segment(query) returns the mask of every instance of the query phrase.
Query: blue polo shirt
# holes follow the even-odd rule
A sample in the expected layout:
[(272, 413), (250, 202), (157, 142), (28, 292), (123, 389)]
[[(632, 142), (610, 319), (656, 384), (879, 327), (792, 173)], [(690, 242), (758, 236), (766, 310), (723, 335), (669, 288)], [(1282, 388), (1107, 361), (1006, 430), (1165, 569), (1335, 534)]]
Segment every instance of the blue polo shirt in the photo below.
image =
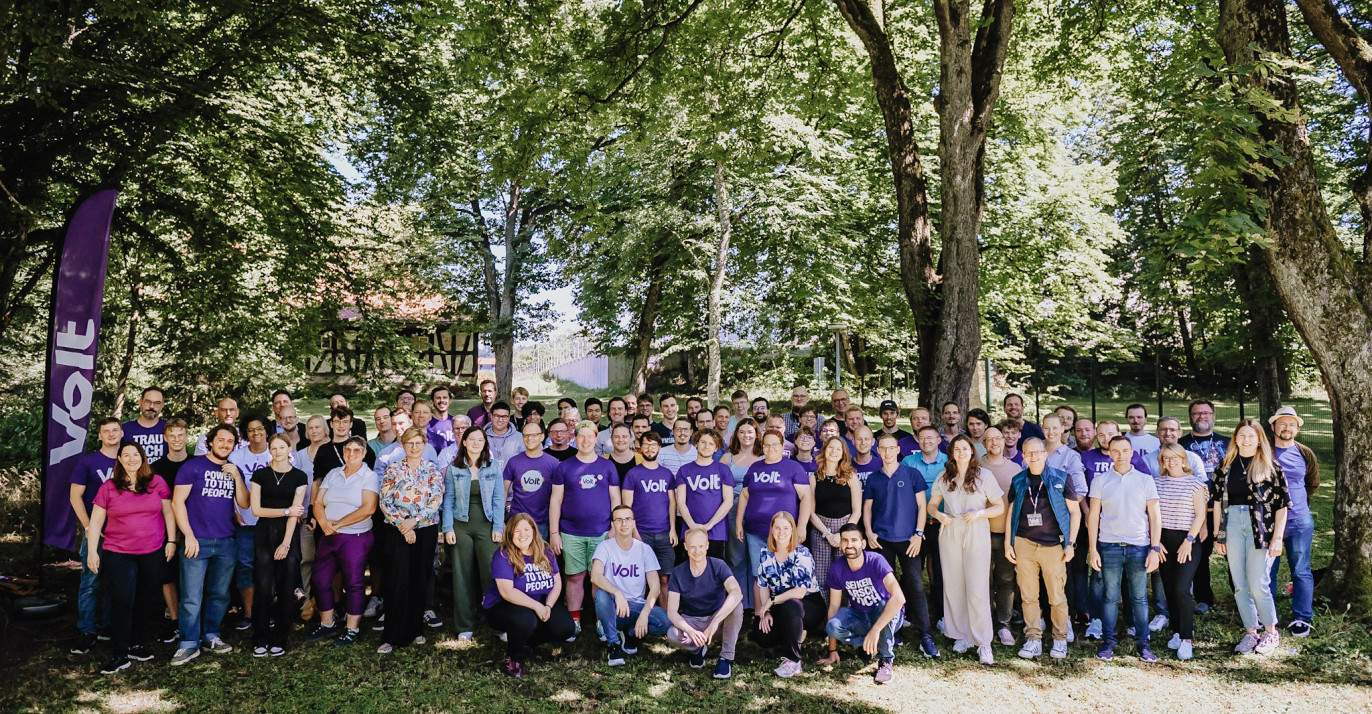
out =
[(863, 490), (863, 500), (872, 500), (872, 530), (882, 540), (893, 542), (903, 542), (912, 537), (921, 525), (917, 523), (919, 492), (928, 488), (922, 475), (914, 469), (902, 464), (888, 477), (882, 469), (872, 472), (868, 477)]
[(932, 486), (937, 479), (945, 471), (948, 458), (942, 451), (936, 452), (936, 459), (931, 463), (927, 463), (919, 450), (901, 460), (901, 465), (908, 467), (918, 472), (923, 478), (925, 483), (926, 497), (931, 496)]

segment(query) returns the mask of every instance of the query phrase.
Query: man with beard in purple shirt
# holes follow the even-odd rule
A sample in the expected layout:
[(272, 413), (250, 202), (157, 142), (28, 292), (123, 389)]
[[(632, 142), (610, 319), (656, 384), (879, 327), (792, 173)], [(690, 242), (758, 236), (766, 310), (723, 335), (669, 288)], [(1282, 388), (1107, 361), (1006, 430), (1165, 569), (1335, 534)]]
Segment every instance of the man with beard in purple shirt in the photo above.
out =
[(165, 421), (160, 416), (165, 404), (163, 392), (156, 386), (144, 389), (139, 401), (139, 418), (123, 424), (124, 438), (132, 441), (142, 446), (150, 463), (155, 462), (165, 454), (166, 448), (164, 437)]
[[(878, 666), (873, 680), (879, 684), (889, 682), (893, 677), (894, 644), (896, 632), (901, 623), (905, 597), (889, 564), (881, 555), (865, 550), (866, 542), (860, 526), (850, 522), (839, 529), (840, 545), (844, 558), (833, 563), (827, 575), (827, 586), (830, 590), (830, 601), (825, 631), (830, 638), (857, 646), (865, 657), (878, 656)], [(837, 650), (831, 650), (827, 663), (838, 662)], [(847, 595), (848, 606), (841, 605)]]

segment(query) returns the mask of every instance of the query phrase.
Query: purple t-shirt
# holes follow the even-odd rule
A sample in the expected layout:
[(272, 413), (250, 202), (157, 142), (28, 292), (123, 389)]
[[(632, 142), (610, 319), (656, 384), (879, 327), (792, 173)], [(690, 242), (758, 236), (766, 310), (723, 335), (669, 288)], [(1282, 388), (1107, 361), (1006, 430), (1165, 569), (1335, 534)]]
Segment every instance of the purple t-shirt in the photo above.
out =
[(452, 418), (450, 416), (443, 419), (434, 418), (429, 423), (426, 430), (430, 445), (434, 446), (435, 452), (439, 452), (455, 443), (456, 439), (454, 432)]
[(103, 454), (98, 449), (83, 455), (78, 461), (72, 473), (69, 481), (71, 485), (81, 485), (86, 486), (81, 498), (89, 515), (96, 495), (102, 485), (112, 477), (112, 471), (116, 460)]
[(840, 558), (831, 564), (826, 586), (831, 589), (844, 591), (848, 597), (850, 607), (865, 612), (883, 608), (891, 597), (884, 584), (885, 576), (893, 572), (890, 566), (882, 556), (866, 550), (863, 554), (863, 565), (855, 571), (850, 567), (846, 558)]
[(618, 473), (612, 461), (599, 457), (588, 463), (582, 462), (578, 456), (559, 463), (553, 473), (552, 484), (565, 486), (559, 527), (563, 532), (582, 537), (594, 537), (603, 535), (609, 531), (612, 505), (609, 488), (620, 486)]
[(503, 480), (511, 484), (508, 501), (510, 515), (526, 513), (539, 524), (547, 524), (549, 505), (551, 494), (551, 476), (561, 462), (556, 458), (545, 453), (536, 458), (530, 458), (524, 451), (509, 459), (503, 470)]
[(190, 485), (191, 489), (185, 504), (188, 520), (195, 537), (200, 540), (229, 538), (235, 535), (235, 522), (234, 518), (236, 486), (234, 478), (207, 456), (198, 456), (187, 460), (178, 471), (175, 481), (177, 487)]
[(746, 533), (763, 538), (769, 533), (771, 521), (775, 514), (781, 511), (787, 511), (794, 517), (798, 517), (798, 496), (794, 487), (799, 485), (808, 486), (809, 482), (808, 475), (801, 464), (789, 459), (783, 459), (772, 465), (760, 460), (749, 466), (744, 476), (743, 487), (748, 490), (749, 499), (744, 516), (744, 529)]
[(141, 446), (144, 450), (150, 463), (157, 461), (166, 453), (166, 447), (164, 434), (165, 428), (165, 420), (160, 419), (151, 427), (142, 427), (137, 419), (123, 424), (123, 431), (124, 439), (133, 441)]
[[(696, 524), (704, 524), (713, 517), (723, 501), (724, 488), (732, 492), (736, 483), (730, 466), (714, 461), (704, 467), (693, 461), (681, 466), (674, 481), (673, 488), (684, 485), (686, 489), (685, 507)], [(726, 540), (728, 536), (728, 520), (727, 516), (708, 531), (708, 537), (712, 540)]]
[(673, 474), (662, 465), (653, 469), (640, 465), (630, 469), (621, 485), (622, 491), (632, 491), (634, 517), (640, 532), (652, 534), (665, 533), (669, 528), (669, 507), (673, 478)]
[(864, 486), (870, 474), (881, 469), (883, 465), (883, 459), (873, 452), (870, 461), (865, 464), (858, 464), (855, 460), (851, 463), (859, 476), (861, 482)]
[[(1098, 448), (1094, 448), (1080, 454), (1084, 472), (1088, 487), (1093, 482), (1094, 478), (1110, 470), (1113, 466), (1113, 461), (1107, 452), (1103, 452)], [(1131, 466), (1144, 474), (1152, 474), (1151, 469), (1139, 453), (1135, 452), (1131, 459)]]
[(541, 602), (553, 589), (556, 577), (559, 572), (556, 557), (548, 548), (547, 555), (551, 572), (546, 571), (534, 565), (533, 555), (525, 555), (523, 572), (516, 575), (503, 547), (495, 553), (491, 565), (491, 582), (483, 596), (482, 605), (483, 609), (490, 609), (503, 600), (495, 580), (511, 580), (516, 589)]

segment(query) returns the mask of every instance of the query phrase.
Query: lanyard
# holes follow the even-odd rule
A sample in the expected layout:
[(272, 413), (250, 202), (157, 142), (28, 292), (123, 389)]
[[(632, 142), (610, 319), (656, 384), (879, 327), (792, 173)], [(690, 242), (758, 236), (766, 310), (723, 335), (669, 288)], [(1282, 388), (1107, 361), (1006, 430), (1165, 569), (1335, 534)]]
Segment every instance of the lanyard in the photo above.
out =
[(1037, 488), (1030, 493), (1026, 493), (1026, 495), (1031, 501), (1034, 510), (1037, 512), (1039, 507), (1039, 494), (1041, 494), (1045, 486), (1045, 481), (1040, 475), (1040, 482)]

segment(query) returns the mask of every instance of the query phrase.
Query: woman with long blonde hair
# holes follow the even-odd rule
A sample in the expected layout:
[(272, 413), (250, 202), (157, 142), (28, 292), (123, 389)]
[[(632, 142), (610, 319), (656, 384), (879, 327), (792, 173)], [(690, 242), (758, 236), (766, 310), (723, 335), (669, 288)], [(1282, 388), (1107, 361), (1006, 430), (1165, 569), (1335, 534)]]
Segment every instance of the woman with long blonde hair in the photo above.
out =
[(502, 541), (491, 562), (492, 583), (485, 592), (482, 603), (488, 622), (495, 630), (506, 633), (507, 653), (504, 670), (512, 677), (523, 677), (524, 662), (530, 648), (548, 642), (562, 642), (573, 635), (575, 626), (565, 605), (559, 602), (562, 586), (556, 558), (540, 536), (536, 523), (528, 514), (520, 513), (511, 517), (504, 529)]
[[(1236, 649), (1239, 654), (1271, 654), (1279, 644), (1276, 610), (1270, 587), (1270, 565), (1281, 555), (1288, 508), (1290, 500), (1285, 475), (1275, 461), (1270, 444), (1259, 421), (1245, 418), (1236, 427), (1224, 458), (1215, 472), (1211, 488), (1211, 500), (1214, 504), (1215, 552), (1227, 558), (1237, 607), (1246, 632)], [(1259, 624), (1264, 632), (1258, 634)]]

